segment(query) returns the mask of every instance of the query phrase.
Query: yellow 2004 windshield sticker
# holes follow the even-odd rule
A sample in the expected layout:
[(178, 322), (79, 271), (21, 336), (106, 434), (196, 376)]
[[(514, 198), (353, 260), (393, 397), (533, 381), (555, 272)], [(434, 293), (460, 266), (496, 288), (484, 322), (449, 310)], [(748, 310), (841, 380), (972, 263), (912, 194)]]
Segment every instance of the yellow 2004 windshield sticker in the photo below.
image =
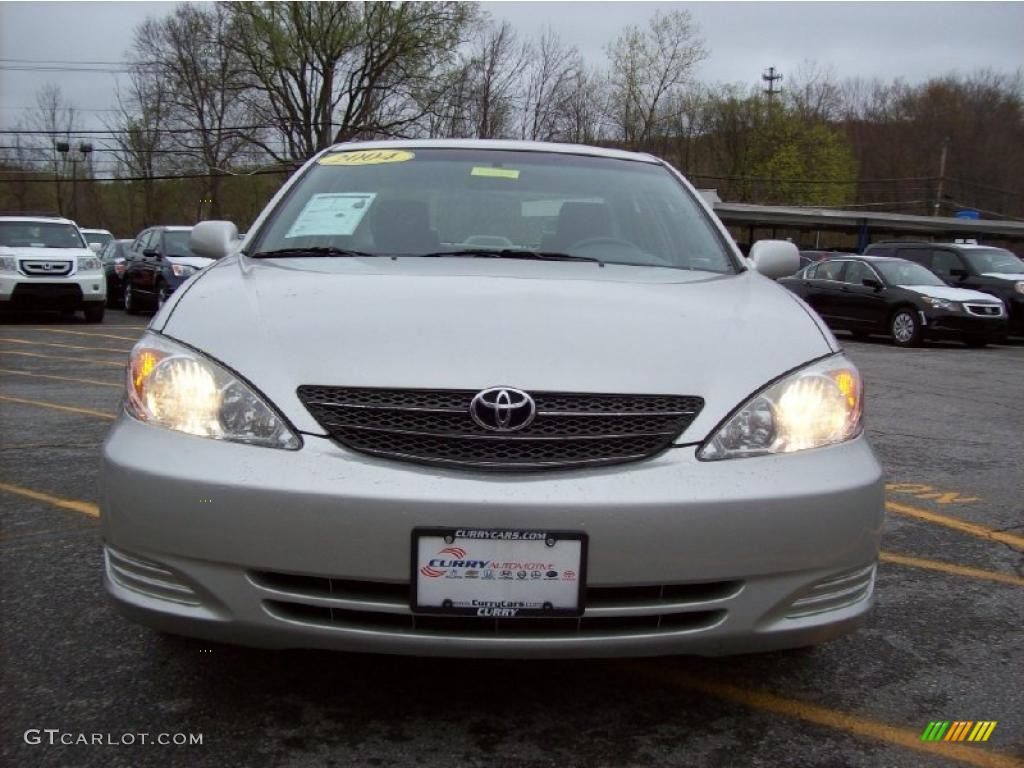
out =
[(398, 150), (363, 150), (359, 151), (337, 153), (324, 156), (317, 163), (321, 165), (332, 165), (351, 166), (381, 164), (386, 163), (404, 162), (414, 158), (415, 154), (410, 151)]

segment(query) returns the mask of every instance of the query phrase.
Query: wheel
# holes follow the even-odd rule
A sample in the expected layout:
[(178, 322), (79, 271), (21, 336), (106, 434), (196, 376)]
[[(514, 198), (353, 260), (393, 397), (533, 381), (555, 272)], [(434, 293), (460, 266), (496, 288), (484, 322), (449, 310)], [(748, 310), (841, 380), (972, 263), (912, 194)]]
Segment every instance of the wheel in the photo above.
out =
[(105, 311), (105, 307), (102, 303), (95, 306), (89, 306), (84, 309), (85, 318), (87, 323), (98, 323), (103, 321)]
[(990, 340), (984, 337), (969, 337), (964, 340), (965, 345), (970, 348), (983, 348), (987, 346)]
[(135, 315), (139, 313), (139, 308), (137, 305), (137, 300), (134, 294), (131, 284), (125, 283), (123, 291), (123, 300), (125, 312), (130, 315)]
[(159, 311), (169, 299), (171, 295), (171, 291), (166, 283), (161, 282), (158, 287), (157, 296), (157, 310)]
[(894, 342), (898, 346), (908, 347), (917, 346), (921, 340), (921, 326), (920, 321), (915, 310), (908, 308), (901, 308), (893, 315), (890, 324), (890, 329)]

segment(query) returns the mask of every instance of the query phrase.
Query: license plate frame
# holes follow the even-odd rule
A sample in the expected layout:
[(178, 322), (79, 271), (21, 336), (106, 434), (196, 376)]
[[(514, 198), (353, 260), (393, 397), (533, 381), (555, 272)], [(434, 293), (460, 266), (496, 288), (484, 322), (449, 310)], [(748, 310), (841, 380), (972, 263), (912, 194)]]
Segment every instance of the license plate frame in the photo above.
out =
[[(513, 619), (531, 618), (581, 617), (585, 610), (585, 601), (588, 537), (585, 532), (540, 529), (429, 527), (416, 527), (411, 534), (410, 609), (417, 614)], [(465, 553), (461, 560), (467, 565), (441, 569), (431, 566), (429, 556), (424, 563), (424, 550), (454, 548)], [(455, 592), (439, 603), (436, 595), (439, 582)], [(502, 565), (543, 565), (547, 568), (487, 568), (487, 564)], [(474, 599), (474, 585), (494, 586), (489, 595), (485, 586)], [(455, 555), (449, 554), (450, 562), (460, 562)], [(492, 556), (485, 560), (480, 552), (489, 552)], [(483, 575), (489, 570), (493, 571), (493, 578)], [(475, 571), (476, 575), (467, 577), (466, 573)], [(539, 554), (548, 556), (542, 562)], [(464, 604), (475, 600), (480, 604)], [(545, 589), (546, 595), (537, 597)]]

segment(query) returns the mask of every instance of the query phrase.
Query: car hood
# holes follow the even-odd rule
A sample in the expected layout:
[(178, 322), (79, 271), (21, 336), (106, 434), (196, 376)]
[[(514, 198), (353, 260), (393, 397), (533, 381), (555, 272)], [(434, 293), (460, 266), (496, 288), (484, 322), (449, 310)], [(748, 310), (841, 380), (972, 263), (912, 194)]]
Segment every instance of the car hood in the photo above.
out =
[(213, 356), (255, 383), (301, 431), (324, 434), (297, 397), (295, 388), (304, 384), (375, 387), (477, 389), (501, 385), (536, 391), (700, 395), (706, 407), (682, 437), (685, 442), (699, 441), (739, 403), (780, 374), (834, 351), (831, 338), (789, 292), (753, 271), (724, 276), (705, 272), (583, 263), (454, 258), (360, 258), (256, 260), (231, 255), (201, 274), (154, 318), (153, 327)]
[(995, 278), (1010, 281), (1020, 281), (1024, 280), (1024, 273), (982, 273), (982, 276)]
[(76, 257), (93, 257), (97, 255), (87, 248), (53, 248), (31, 247), (18, 247), (0, 246), (0, 255), (15, 256), (21, 259), (46, 260), (66, 260)]
[(947, 286), (915, 285), (901, 286), (901, 288), (926, 296), (960, 302), (970, 301), (995, 302), (1000, 301), (990, 294), (974, 290)]
[(205, 268), (215, 260), (209, 258), (197, 256), (170, 256), (165, 258), (169, 263), (190, 266), (200, 269)]

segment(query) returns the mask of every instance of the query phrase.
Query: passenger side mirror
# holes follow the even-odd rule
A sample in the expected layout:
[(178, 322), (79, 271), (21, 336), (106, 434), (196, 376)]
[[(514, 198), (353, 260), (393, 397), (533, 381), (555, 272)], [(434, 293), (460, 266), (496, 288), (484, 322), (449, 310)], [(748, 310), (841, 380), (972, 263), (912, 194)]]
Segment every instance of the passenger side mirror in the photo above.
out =
[(866, 278), (861, 281), (864, 286), (872, 288), (877, 291), (882, 290), (883, 286), (879, 281), (873, 278)]
[(794, 243), (780, 240), (761, 240), (754, 243), (750, 250), (749, 258), (758, 272), (772, 279), (776, 279), (794, 274), (800, 268), (800, 260), (799, 251)]
[(192, 229), (189, 243), (189, 247), (192, 252), (200, 256), (213, 259), (219, 259), (236, 250), (239, 244), (237, 227), (233, 222), (212, 220), (198, 223)]
[(101, 243), (93, 242), (89, 242), (88, 247), (93, 253), (97, 254), (101, 251), (103, 247)]

